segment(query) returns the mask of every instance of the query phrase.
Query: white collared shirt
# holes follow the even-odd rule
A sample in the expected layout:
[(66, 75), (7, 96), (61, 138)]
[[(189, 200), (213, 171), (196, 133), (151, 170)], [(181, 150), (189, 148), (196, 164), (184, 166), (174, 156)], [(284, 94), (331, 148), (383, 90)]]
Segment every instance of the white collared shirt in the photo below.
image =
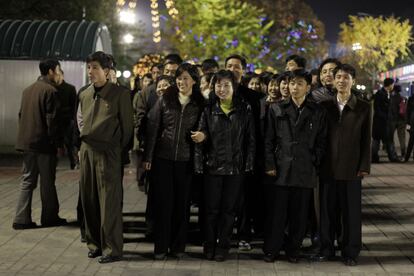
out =
[(349, 99), (343, 102), (342, 103), (339, 97), (339, 95), (337, 95), (338, 108), (339, 108), (341, 114), (343, 110)]

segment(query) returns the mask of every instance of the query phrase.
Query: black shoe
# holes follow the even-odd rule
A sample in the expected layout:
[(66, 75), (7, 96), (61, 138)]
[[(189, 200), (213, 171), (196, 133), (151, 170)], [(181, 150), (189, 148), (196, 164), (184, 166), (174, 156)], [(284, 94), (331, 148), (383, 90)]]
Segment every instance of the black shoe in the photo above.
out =
[(62, 226), (67, 224), (67, 220), (59, 217), (58, 218), (52, 221), (46, 222), (47, 223), (42, 223), (42, 227), (53, 227)]
[(158, 254), (154, 254), (154, 260), (166, 260), (167, 258), (167, 257), (166, 253), (160, 253)]
[(345, 257), (343, 260), (343, 263), (347, 266), (355, 266), (357, 265), (357, 261), (356, 258), (349, 257)]
[(289, 256), (287, 257), (288, 261), (288, 262), (293, 263), (299, 263), (299, 257), (295, 256)]
[(31, 222), (27, 224), (14, 223), (12, 224), (12, 228), (15, 230), (19, 230), (30, 229), (37, 228), (37, 226), (35, 222)]
[(102, 251), (100, 249), (96, 249), (94, 250), (90, 250), (88, 253), (88, 258), (95, 258), (102, 255)]
[(183, 252), (179, 252), (175, 253), (171, 253), (171, 256), (179, 260), (183, 259), (187, 257), (187, 254)]
[(206, 259), (209, 260), (213, 260), (214, 258), (214, 247), (204, 246), (203, 249), (203, 253)]
[(275, 254), (267, 253), (263, 258), (264, 261), (270, 263), (274, 262), (276, 259), (276, 258)]
[(121, 260), (121, 257), (119, 256), (105, 255), (101, 257), (98, 260), (98, 262), (102, 264), (116, 262)]
[(313, 256), (312, 257), (311, 255), (310, 260), (314, 262), (319, 262), (330, 261), (334, 260), (334, 256), (332, 255), (326, 255), (318, 254)]
[(214, 260), (218, 262), (222, 262), (226, 260), (227, 259), (228, 251), (229, 251), (228, 249), (218, 248), (217, 248), (215, 253)]

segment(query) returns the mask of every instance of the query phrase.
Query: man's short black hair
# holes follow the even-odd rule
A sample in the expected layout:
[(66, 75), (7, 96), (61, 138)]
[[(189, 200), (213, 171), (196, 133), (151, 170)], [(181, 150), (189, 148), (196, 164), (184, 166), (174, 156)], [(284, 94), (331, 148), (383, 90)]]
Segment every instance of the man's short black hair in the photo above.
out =
[(231, 59), (236, 59), (240, 60), (241, 64), (243, 69), (246, 69), (247, 63), (246, 58), (245, 58), (242, 56), (237, 54), (233, 54), (229, 56), (225, 59), (225, 66), (226, 66), (228, 61)]
[(310, 73), (303, 69), (296, 69), (298, 70), (294, 70), (290, 72), (289, 71), (289, 75), (288, 80), (291, 81), (292, 79), (299, 78), (305, 79), (305, 80), (309, 86), (310, 85), (312, 81), (312, 76)]
[(384, 87), (390, 86), (390, 85), (394, 84), (394, 79), (390, 78), (385, 78), (383, 82)]
[(356, 71), (354, 67), (348, 64), (340, 64), (340, 65), (336, 67), (333, 71), (333, 76), (335, 77), (338, 71), (343, 71), (351, 75), (354, 80), (356, 76)]
[(59, 61), (55, 59), (44, 59), (46, 60), (42, 60), (39, 64), (39, 68), (42, 76), (43, 75), (44, 76), (48, 74), (49, 70), (55, 71), (56, 67), (61, 65), (60, 64)]
[(201, 67), (201, 68), (204, 73), (209, 71), (215, 68), (219, 69), (219, 65), (216, 60), (212, 59), (206, 59), (202, 62)]
[(99, 63), (102, 69), (110, 69), (113, 67), (114, 61), (112, 56), (107, 54), (102, 51), (98, 51), (94, 53), (89, 55), (86, 59), (86, 62), (89, 63), (94, 62), (94, 61)]
[(164, 60), (165, 60), (164, 64), (168, 64), (169, 62), (170, 61), (175, 64), (181, 65), (179, 64), (183, 63), (183, 59), (181, 58), (179, 54), (171, 53), (173, 54), (169, 54), (165, 56)]
[(319, 76), (319, 69), (315, 68), (311, 70), (310, 73), (312, 76)]
[(293, 60), (298, 66), (298, 67), (305, 68), (306, 66), (307, 60), (303, 57), (295, 54), (287, 57), (285, 61), (286, 65), (289, 61)]

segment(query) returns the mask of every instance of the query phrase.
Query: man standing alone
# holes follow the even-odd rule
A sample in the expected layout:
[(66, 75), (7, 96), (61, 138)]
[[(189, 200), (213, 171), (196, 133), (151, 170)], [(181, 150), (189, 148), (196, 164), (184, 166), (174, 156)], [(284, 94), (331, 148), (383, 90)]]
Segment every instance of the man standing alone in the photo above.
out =
[(41, 74), (38, 80), (23, 91), (22, 99), (19, 114), (19, 128), (16, 145), (16, 150), (23, 152), (23, 180), (20, 187), (21, 190), (17, 206), (16, 215), (12, 226), (15, 229), (27, 229), (36, 227), (36, 223), (32, 221), (31, 212), (31, 206), (33, 190), (36, 188), (39, 175), (40, 175), (40, 192), (42, 205), (41, 222), (43, 227), (64, 225), (67, 221), (58, 216), (59, 206), (55, 184), (55, 180), (57, 160), (56, 154), (58, 140), (56, 130), (56, 111), (57, 105), (56, 90), (55, 86), (58, 85), (61, 79), (61, 71), (59, 61), (50, 59), (40, 62), (39, 67)]

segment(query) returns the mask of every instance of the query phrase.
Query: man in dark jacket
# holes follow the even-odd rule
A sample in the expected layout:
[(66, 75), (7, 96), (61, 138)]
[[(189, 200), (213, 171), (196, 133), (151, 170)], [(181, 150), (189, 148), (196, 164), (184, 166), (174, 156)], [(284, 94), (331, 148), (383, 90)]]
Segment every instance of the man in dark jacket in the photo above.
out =
[[(239, 250), (251, 250), (250, 244), (252, 229), (258, 234), (263, 233), (264, 222), (263, 187), (262, 183), (263, 173), (263, 159), (264, 152), (263, 143), (256, 143), (256, 161), (254, 171), (246, 175), (245, 182), (242, 189), (239, 206), (238, 223)], [(242, 77), (246, 69), (247, 63), (245, 58), (239, 55), (235, 54), (226, 58), (225, 63), (225, 69), (234, 73), (237, 84), (237, 89), (236, 94), (249, 104), (251, 108), (255, 127), (255, 141), (262, 141), (264, 139), (260, 131), (260, 121), (261, 99), (267, 96), (263, 93), (252, 90), (241, 84)]]
[[(334, 244), (336, 231), (335, 224), (339, 215), (342, 220), (343, 236), (341, 247), (343, 260), (346, 265), (356, 265), (361, 246), (361, 178), (370, 173), (371, 141), (371, 108), (370, 104), (358, 98), (351, 92), (351, 88), (355, 81), (355, 70), (351, 65), (343, 64), (334, 69), (335, 86), (338, 91), (337, 98), (322, 103), (327, 112), (328, 124), (328, 145), (326, 155), (322, 163), (320, 176), (321, 204), (321, 252), (315, 259), (322, 260), (329, 259), (335, 256)], [(339, 203), (339, 212), (337, 211)]]
[(23, 152), (23, 180), (20, 186), (21, 190), (17, 206), (16, 214), (13, 224), (13, 229), (24, 229), (36, 227), (36, 223), (32, 222), (31, 211), (31, 205), (33, 190), (36, 188), (39, 175), (40, 175), (40, 190), (42, 205), (41, 222), (42, 226), (58, 226), (66, 223), (66, 220), (58, 217), (59, 206), (55, 183), (56, 168), (57, 160), (56, 155), (58, 140), (58, 134), (56, 130), (56, 110), (58, 105), (56, 85), (60, 82), (61, 74), (60, 63), (56, 60), (43, 60), (39, 65), (41, 76), (35, 83), (26, 88), (23, 92), (19, 114), (19, 129), (16, 144), (16, 150)]
[(414, 144), (414, 94), (412, 94), (409, 98), (407, 102), (407, 112), (406, 116), (407, 120), (407, 129), (410, 135), (408, 143), (407, 150), (404, 161), (407, 162), (411, 156)]
[(311, 86), (311, 75), (303, 70), (296, 70), (289, 75), (289, 90), (291, 94), (291, 98), (269, 108), (265, 141), (265, 164), (266, 174), (274, 177), (273, 183), (269, 183), (267, 194), (272, 194), (273, 198), (270, 202), (274, 205), (269, 212), (266, 222), (267, 227), (265, 233), (264, 250), (266, 262), (273, 262), (282, 248), (286, 222), (288, 222), (289, 232), (285, 250), (289, 262), (298, 262), (300, 246), (305, 235), (310, 198), (317, 181), (317, 171), (326, 147), (326, 116), (324, 110), (317, 104), (305, 98)]
[(78, 162), (76, 154), (74, 148), (74, 141), (75, 117), (75, 113), (77, 101), (76, 88), (72, 85), (66, 82), (65, 83), (63, 72), (62, 70), (62, 82), (57, 88), (57, 95), (59, 102), (59, 107), (57, 116), (58, 118), (58, 125), (61, 133), (63, 133), (63, 139), (64, 143), (70, 163), (70, 168), (74, 169)]
[(378, 152), (380, 148), (380, 142), (382, 142), (386, 149), (388, 157), (391, 162), (398, 162), (400, 161), (395, 151), (395, 148), (393, 144), (390, 140), (389, 129), (389, 118), (390, 102), (391, 94), (394, 88), (394, 80), (390, 78), (386, 78), (383, 83), (383, 87), (374, 95), (374, 115), (373, 122), (372, 139), (373, 137), (372, 146), (372, 163), (379, 163), (379, 157)]
[(336, 94), (333, 90), (333, 84), (334, 80), (333, 75), (333, 71), (337, 66), (341, 64), (340, 61), (334, 58), (326, 58), (320, 65), (318, 70), (319, 72), (318, 81), (320, 86), (311, 92), (312, 98), (315, 102), (319, 103), (326, 100), (330, 100), (334, 98)]

